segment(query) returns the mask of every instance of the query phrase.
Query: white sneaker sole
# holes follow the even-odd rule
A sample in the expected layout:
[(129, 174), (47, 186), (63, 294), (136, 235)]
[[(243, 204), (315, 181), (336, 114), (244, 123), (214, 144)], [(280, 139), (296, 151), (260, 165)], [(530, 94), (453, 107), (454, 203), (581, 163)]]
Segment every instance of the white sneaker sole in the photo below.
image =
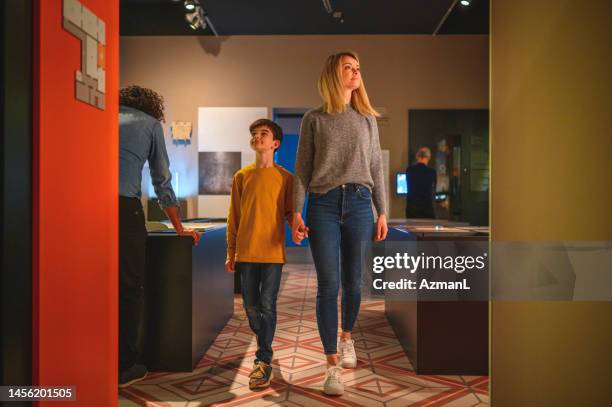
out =
[(344, 388), (342, 387), (343, 388), (325, 389), (324, 387), (323, 393), (330, 396), (338, 396), (343, 395), (344, 391)]
[(350, 360), (348, 361), (342, 360), (342, 364), (341, 362), (343, 368), (355, 368), (357, 364), (357, 361), (355, 360)]

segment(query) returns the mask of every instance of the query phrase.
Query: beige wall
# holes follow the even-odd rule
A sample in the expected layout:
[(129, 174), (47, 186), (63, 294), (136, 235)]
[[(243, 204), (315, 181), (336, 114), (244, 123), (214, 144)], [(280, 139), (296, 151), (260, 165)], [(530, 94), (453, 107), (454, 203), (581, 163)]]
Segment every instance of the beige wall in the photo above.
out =
[[(612, 240), (612, 168), (610, 161), (612, 146), (610, 37), (611, 2), (604, 0), (581, 2), (566, 0), (496, 0), (492, 3), (491, 34), (491, 229), (493, 240)], [(604, 302), (544, 302), (508, 303), (492, 302), (491, 313), (492, 406), (595, 406), (612, 405), (610, 386), (612, 378), (612, 304)]]
[[(386, 108), (390, 116), (390, 126), (381, 129), (381, 148), (391, 150), (390, 165), (391, 174), (404, 169), (408, 162), (408, 108), (488, 108), (488, 36), (386, 36), (265, 36), (205, 37), (121, 37), (120, 85), (137, 84), (155, 89), (166, 98), (167, 124), (174, 120), (186, 120), (194, 122), (196, 139), (188, 146), (168, 145), (173, 170), (182, 171), (181, 176), (192, 185), (193, 195), (197, 194), (197, 107), (202, 106), (238, 107), (257, 106), (274, 107), (313, 107), (321, 103), (315, 86), (323, 63), (329, 54), (342, 50), (353, 50), (359, 53), (368, 92), (374, 105)], [(391, 217), (403, 217), (404, 200), (395, 198), (392, 193)], [(195, 199), (190, 199), (190, 216), (195, 216)], [(392, 178), (387, 186), (395, 187)]]

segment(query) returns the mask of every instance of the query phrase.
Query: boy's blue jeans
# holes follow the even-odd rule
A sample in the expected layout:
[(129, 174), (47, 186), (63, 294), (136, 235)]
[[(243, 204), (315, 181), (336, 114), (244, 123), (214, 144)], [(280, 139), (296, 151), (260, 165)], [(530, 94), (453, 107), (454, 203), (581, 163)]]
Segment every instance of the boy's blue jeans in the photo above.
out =
[(259, 263), (237, 262), (234, 269), (240, 273), (241, 279), (243, 303), (249, 322), (250, 327), (257, 337), (258, 349), (256, 353), (256, 362), (260, 360), (270, 365), (273, 353), (272, 346), (276, 325), (276, 310), (277, 296), (279, 289), (283, 264), (269, 263)]
[(371, 241), (373, 236), (373, 219), (371, 193), (367, 187), (357, 184), (346, 184), (331, 190), (324, 194), (310, 193), (307, 214), (310, 244), (317, 275), (318, 289), (316, 303), (316, 311), (318, 327), (325, 354), (335, 354), (337, 350), (337, 335), (338, 325), (337, 300), (340, 282), (342, 283), (341, 315), (342, 331), (351, 332), (358, 314), (361, 300), (361, 258), (362, 242)]

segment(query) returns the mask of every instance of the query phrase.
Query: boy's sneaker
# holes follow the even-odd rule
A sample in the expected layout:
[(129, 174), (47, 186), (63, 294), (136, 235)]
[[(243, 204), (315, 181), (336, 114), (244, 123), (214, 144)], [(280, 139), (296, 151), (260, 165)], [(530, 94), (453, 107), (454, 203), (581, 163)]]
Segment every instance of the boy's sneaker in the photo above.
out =
[(341, 339), (339, 342), (339, 348), (340, 354), (341, 366), (345, 368), (356, 368), (357, 362), (356, 353), (354, 347), (354, 340), (350, 340), (346, 341)]
[(249, 383), (249, 387), (251, 390), (268, 387), (270, 383), (272, 374), (272, 367), (264, 362), (260, 361), (255, 363), (252, 371), (249, 375), (250, 378)]
[(342, 371), (341, 367), (333, 366), (327, 369), (325, 381), (323, 387), (323, 392), (327, 395), (331, 395), (336, 396), (344, 394), (344, 387), (341, 375)]
[(148, 372), (145, 366), (140, 364), (135, 364), (130, 368), (124, 371), (119, 373), (119, 388), (124, 388), (129, 386), (145, 378)]

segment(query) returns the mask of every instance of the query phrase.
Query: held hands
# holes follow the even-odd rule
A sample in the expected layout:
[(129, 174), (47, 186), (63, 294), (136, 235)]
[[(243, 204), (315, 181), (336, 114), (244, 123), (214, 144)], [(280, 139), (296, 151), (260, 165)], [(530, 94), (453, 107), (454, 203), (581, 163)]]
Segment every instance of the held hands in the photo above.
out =
[(301, 244), (302, 240), (308, 237), (309, 227), (305, 226), (304, 222), (300, 213), (296, 212), (293, 216), (292, 229), (292, 239), (295, 244)]
[(190, 236), (193, 240), (193, 244), (194, 246), (198, 245), (199, 241), (200, 241), (201, 235), (200, 233), (192, 229), (188, 228), (183, 228), (176, 233), (180, 236)]
[[(300, 213), (295, 213), (293, 217), (292, 232), (292, 239), (295, 244), (300, 244), (303, 239), (308, 237), (308, 233), (309, 229), (304, 223)], [(388, 228), (386, 219), (386, 215), (379, 215), (376, 225), (375, 237), (373, 238), (377, 241), (381, 241), (386, 239), (388, 232)]]
[(377, 241), (381, 241), (386, 239), (388, 231), (387, 223), (386, 219), (386, 215), (379, 215), (376, 225), (375, 237), (374, 240)]

